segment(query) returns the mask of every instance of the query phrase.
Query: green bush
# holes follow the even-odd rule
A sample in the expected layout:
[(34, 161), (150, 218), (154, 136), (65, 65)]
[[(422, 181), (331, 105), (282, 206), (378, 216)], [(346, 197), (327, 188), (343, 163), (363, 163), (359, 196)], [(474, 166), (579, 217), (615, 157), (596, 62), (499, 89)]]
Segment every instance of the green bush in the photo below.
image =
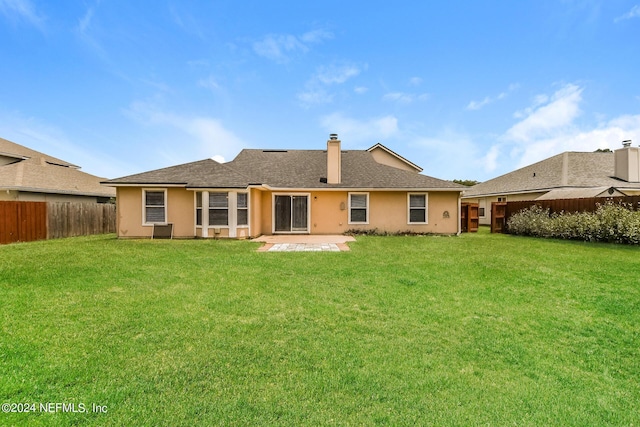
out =
[(591, 241), (611, 242), (629, 244), (640, 244), (640, 211), (633, 210), (632, 204), (607, 202), (599, 205), (595, 212), (556, 213), (550, 214), (548, 210), (536, 205), (512, 215), (507, 222), (507, 229), (512, 234), (551, 238), (556, 238)]

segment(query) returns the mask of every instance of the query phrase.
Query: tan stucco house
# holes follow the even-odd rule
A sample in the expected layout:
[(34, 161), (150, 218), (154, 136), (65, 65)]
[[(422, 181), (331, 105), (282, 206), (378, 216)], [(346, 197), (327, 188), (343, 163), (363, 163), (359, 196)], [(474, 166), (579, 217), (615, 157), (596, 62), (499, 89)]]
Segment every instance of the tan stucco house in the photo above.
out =
[(280, 150), (244, 149), (231, 162), (221, 163), (208, 159), (110, 180), (102, 183), (117, 188), (118, 237), (151, 237), (154, 224), (173, 224), (173, 237), (244, 238), (276, 234), (339, 234), (352, 230), (362, 230), (393, 233), (400, 232), (455, 234), (459, 232), (460, 197), (464, 186), (420, 174), (421, 168), (380, 144), (375, 145), (368, 150), (341, 150), (341, 141), (332, 133), (325, 150)]
[(491, 203), (496, 202), (605, 197), (640, 195), (640, 147), (631, 147), (630, 141), (624, 141), (623, 147), (613, 152), (565, 152), (476, 185), (465, 191), (462, 202), (479, 203), (479, 223), (486, 225), (491, 223)]
[(107, 202), (117, 194), (113, 188), (105, 187), (99, 183), (105, 179), (80, 171), (80, 167), (59, 159), (4, 139), (0, 138), (0, 201), (39, 201), (62, 202)]

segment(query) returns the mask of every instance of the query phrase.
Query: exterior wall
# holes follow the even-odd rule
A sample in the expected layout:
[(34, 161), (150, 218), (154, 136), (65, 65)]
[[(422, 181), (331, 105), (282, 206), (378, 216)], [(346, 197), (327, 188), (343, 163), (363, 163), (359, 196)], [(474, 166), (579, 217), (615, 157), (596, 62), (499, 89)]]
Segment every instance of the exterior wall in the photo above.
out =
[(255, 189), (251, 189), (249, 199), (249, 209), (250, 227), (251, 237), (256, 237), (266, 233), (263, 230), (262, 218), (264, 213), (263, 208), (262, 199), (263, 201), (263, 192), (259, 190)]
[(74, 202), (97, 203), (97, 197), (89, 196), (81, 196), (60, 194), (48, 193), (42, 193), (24, 192), (16, 190), (4, 190), (0, 189), (0, 201), (26, 201), (49, 202)]
[[(273, 194), (308, 194), (310, 206), (309, 234), (341, 234), (349, 230), (362, 230), (393, 233), (402, 232), (454, 234), (458, 232), (458, 192), (427, 192), (428, 224), (408, 224), (408, 193), (404, 191), (369, 191), (369, 224), (349, 224), (349, 208), (348, 191), (273, 192), (251, 189), (249, 193), (249, 218), (250, 228), (237, 228), (237, 238), (255, 237), (264, 234), (269, 235), (273, 233)], [(154, 229), (152, 225), (143, 225), (143, 187), (117, 187), (117, 233), (120, 238), (150, 238)], [(196, 236), (194, 192), (183, 188), (167, 188), (167, 222), (174, 224), (173, 233), (175, 238), (187, 238)], [(221, 238), (229, 237), (229, 228), (212, 226), (205, 230), (204, 237)]]
[[(308, 192), (300, 191), (285, 194), (310, 194), (310, 234), (341, 234), (350, 230), (373, 230), (391, 233), (403, 232), (453, 234), (457, 233), (459, 224), (458, 209), (458, 192), (427, 192), (428, 224), (408, 224), (408, 193), (404, 191), (369, 191), (369, 224), (349, 224), (349, 210), (348, 191), (338, 191), (332, 192), (324, 191)], [(265, 192), (262, 198), (262, 234), (273, 235), (273, 225), (272, 221), (273, 209), (272, 205), (273, 193)]]
[[(178, 238), (185, 237), (195, 237), (195, 205), (194, 192), (186, 190), (182, 188), (167, 188), (167, 223), (173, 223), (173, 235)], [(152, 232), (154, 226), (144, 226)], [(139, 202), (142, 207), (142, 195), (140, 192)], [(139, 220), (142, 224), (142, 217), (140, 216)]]
[(381, 148), (378, 147), (370, 151), (374, 159), (378, 163), (393, 167), (400, 169), (417, 173), (418, 171), (407, 163), (387, 152)]
[[(143, 210), (142, 187), (118, 187), (116, 200), (117, 208), (117, 231), (118, 237), (128, 237), (132, 238), (151, 237), (153, 232), (153, 225), (143, 225)], [(183, 188), (167, 188), (167, 223), (174, 223), (173, 230), (174, 237), (194, 237), (195, 222), (194, 213), (194, 193)]]
[(628, 182), (640, 182), (640, 148), (636, 147), (626, 147), (621, 149), (615, 150), (614, 165), (615, 163), (615, 176), (618, 178)]
[(327, 182), (330, 184), (339, 184), (341, 181), (341, 141), (336, 139), (334, 140), (329, 140), (327, 143)]
[(18, 199), (18, 192), (14, 190), (10, 190), (0, 189), (0, 201), (17, 201)]

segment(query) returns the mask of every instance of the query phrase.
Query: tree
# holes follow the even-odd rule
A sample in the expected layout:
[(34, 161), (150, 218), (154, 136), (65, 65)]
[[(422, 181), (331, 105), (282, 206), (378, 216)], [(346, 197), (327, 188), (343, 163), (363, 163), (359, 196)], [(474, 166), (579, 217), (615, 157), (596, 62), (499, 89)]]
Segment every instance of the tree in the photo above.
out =
[(480, 183), (480, 181), (472, 180), (464, 180), (454, 179), (453, 182), (459, 184), (466, 186), (473, 186)]
[(603, 149), (599, 148), (600, 149), (595, 150), (595, 152), (612, 152), (612, 150), (608, 148)]

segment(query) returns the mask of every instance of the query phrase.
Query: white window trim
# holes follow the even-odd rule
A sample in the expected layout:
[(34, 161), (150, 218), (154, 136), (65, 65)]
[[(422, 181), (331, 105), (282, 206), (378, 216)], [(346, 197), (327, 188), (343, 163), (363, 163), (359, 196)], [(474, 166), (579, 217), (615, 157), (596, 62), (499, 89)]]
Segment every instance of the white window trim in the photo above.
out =
[[(418, 193), (414, 192), (412, 193), (407, 193), (407, 224), (412, 225), (421, 225), (428, 224), (428, 193), (422, 192)], [(424, 196), (425, 200), (425, 208), (412, 208), (415, 209), (424, 209), (425, 213), (425, 222), (411, 222), (411, 215), (410, 217), (411, 209), (410, 200), (412, 195), (417, 195)]]
[[(168, 224), (168, 193), (166, 188), (142, 188), (142, 226), (152, 226), (155, 224), (165, 225)], [(160, 192), (160, 191), (164, 192), (164, 222), (146, 222), (146, 209), (147, 208), (146, 201), (146, 193), (149, 192)]]
[[(369, 224), (370, 202), (369, 192), (348, 192), (348, 224), (361, 225), (359, 224), (365, 225)], [(366, 195), (366, 222), (355, 222), (351, 221), (351, 208), (352, 210), (351, 201), (351, 195)], [(363, 209), (361, 208), (355, 208), (358, 209)]]

